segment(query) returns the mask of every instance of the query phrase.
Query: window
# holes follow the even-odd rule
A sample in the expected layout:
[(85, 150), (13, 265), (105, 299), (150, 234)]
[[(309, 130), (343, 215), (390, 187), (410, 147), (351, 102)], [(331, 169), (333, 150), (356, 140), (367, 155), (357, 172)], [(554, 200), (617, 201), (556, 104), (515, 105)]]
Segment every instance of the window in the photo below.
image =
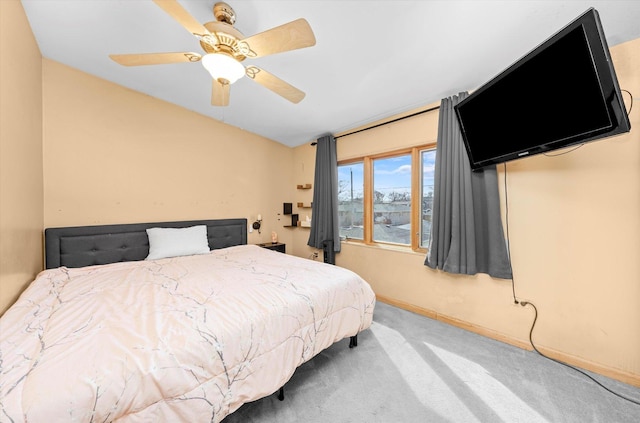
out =
[(363, 239), (364, 203), (364, 169), (363, 162), (358, 162), (338, 166), (338, 206), (339, 224), (340, 228), (339, 233), (341, 238)]
[[(403, 245), (416, 250), (422, 250), (428, 247), (431, 225), (431, 212), (433, 207), (434, 169), (436, 151), (434, 144), (410, 149), (363, 157), (353, 160), (338, 162), (338, 179), (339, 221), (341, 238), (356, 239), (368, 244), (386, 244)], [(412, 201), (418, 197), (421, 201)]]
[(419, 244), (421, 248), (428, 248), (430, 239), (431, 231), (432, 215), (434, 192), (434, 178), (436, 151), (434, 148), (429, 150), (422, 150), (420, 155), (421, 189), (420, 222), (420, 242)]
[(373, 159), (373, 241), (394, 243), (398, 244), (411, 245), (411, 154), (406, 154), (398, 156)]

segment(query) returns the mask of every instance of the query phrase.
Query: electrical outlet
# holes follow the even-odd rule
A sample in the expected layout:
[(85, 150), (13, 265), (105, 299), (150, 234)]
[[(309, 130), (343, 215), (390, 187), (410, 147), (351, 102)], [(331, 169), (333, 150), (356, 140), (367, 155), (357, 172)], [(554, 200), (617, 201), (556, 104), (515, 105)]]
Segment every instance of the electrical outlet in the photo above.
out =
[(314, 252), (313, 255), (314, 260), (316, 258), (318, 258), (318, 252)]

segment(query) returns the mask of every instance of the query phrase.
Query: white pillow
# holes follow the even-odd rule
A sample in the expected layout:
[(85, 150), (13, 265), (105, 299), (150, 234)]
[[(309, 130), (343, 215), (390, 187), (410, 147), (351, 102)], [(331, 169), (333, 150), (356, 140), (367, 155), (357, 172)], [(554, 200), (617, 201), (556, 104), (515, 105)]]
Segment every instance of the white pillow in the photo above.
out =
[(207, 229), (206, 225), (199, 225), (186, 228), (150, 228), (146, 230), (149, 240), (149, 254), (145, 260), (152, 260), (171, 257), (200, 254), (206, 254), (210, 252), (207, 236)]

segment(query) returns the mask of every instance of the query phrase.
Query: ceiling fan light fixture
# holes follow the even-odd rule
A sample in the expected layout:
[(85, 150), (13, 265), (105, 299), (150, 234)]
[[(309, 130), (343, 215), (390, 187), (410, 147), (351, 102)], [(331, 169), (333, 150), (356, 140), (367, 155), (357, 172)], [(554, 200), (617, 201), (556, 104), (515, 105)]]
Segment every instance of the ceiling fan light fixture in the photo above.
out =
[(211, 106), (225, 106), (229, 104), (230, 85), (246, 75), (252, 80), (294, 104), (299, 102), (306, 96), (303, 92), (273, 75), (255, 66), (244, 67), (241, 62), (248, 58), (256, 58), (313, 46), (316, 42), (312, 29), (307, 21), (301, 18), (253, 35), (247, 38), (233, 26), (235, 22), (235, 13), (229, 5), (223, 2), (216, 2), (213, 10), (216, 21), (202, 24), (180, 5), (179, 0), (154, 0), (153, 2), (199, 40), (200, 45), (204, 51), (204, 55), (192, 52), (179, 52), (108, 55), (112, 60), (124, 66), (133, 66), (154, 65), (200, 61), (212, 77)]
[(243, 65), (231, 56), (224, 53), (211, 53), (203, 56), (201, 61), (206, 70), (210, 73), (213, 79), (224, 84), (232, 84), (245, 75), (245, 69)]

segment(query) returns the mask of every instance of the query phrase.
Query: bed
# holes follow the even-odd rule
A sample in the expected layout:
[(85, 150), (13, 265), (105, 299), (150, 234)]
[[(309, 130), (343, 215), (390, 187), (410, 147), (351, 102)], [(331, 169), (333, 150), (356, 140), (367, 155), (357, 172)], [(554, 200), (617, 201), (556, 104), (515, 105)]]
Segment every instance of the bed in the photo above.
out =
[[(247, 244), (247, 219), (225, 219), (46, 229), (45, 234), (46, 270), (42, 271), (0, 319), (0, 421), (59, 422), (161, 422), (219, 422), (243, 404), (279, 392), (298, 367), (335, 342), (348, 339), (350, 347), (357, 345), (356, 335), (371, 325), (376, 298), (367, 282), (347, 269)], [(149, 260), (145, 259), (157, 250), (151, 230), (178, 231), (205, 226), (207, 251)]]

